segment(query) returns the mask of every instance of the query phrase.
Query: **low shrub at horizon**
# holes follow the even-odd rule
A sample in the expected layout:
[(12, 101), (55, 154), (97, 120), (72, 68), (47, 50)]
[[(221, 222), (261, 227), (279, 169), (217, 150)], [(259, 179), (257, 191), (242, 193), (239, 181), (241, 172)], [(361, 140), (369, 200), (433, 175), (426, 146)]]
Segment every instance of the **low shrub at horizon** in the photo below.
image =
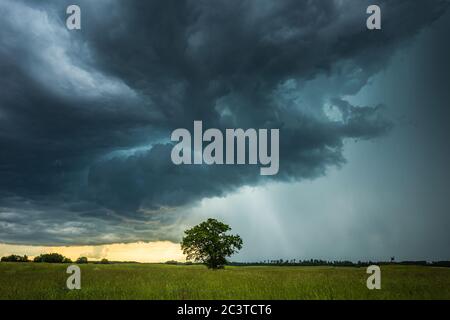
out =
[(1, 262), (28, 262), (30, 261), (27, 256), (27, 255), (22, 256), (18, 255), (12, 255), (8, 256), (5, 256), (0, 259)]

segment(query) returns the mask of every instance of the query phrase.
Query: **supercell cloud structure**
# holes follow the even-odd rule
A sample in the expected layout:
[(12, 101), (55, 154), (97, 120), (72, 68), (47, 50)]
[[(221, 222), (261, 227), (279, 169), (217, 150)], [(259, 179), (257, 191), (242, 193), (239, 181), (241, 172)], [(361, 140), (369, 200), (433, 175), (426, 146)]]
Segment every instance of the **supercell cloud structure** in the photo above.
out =
[[(78, 1), (82, 14), (82, 31), (68, 31), (65, 26), (67, 1), (49, 1), (1, 0), (0, 5), (0, 178), (0, 242), (30, 244), (98, 244), (144, 240), (176, 240), (179, 235), (176, 224), (184, 209), (205, 198), (224, 196), (244, 186), (259, 186), (271, 181), (293, 182), (325, 175), (327, 168), (345, 166), (344, 141), (373, 139), (389, 133), (394, 123), (384, 113), (388, 105), (354, 105), (346, 98), (359, 92), (373, 76), (385, 67), (392, 55), (444, 14), (448, 7), (447, 1), (378, 1), (383, 11), (383, 32), (368, 32), (365, 24), (368, 1), (226, 1), (222, 0), (162, 1), (122, 1), (118, 0)], [(170, 133), (177, 128), (192, 128), (193, 120), (202, 120), (205, 128), (280, 128), (280, 172), (274, 177), (261, 177), (256, 166), (174, 166), (170, 159), (171, 148)]]

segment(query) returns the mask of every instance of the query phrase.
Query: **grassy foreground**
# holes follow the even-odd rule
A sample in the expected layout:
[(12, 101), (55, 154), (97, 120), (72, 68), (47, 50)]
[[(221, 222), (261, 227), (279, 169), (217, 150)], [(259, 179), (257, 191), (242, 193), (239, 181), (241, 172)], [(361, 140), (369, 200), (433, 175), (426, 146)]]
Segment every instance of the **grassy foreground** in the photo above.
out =
[(69, 291), (66, 287), (66, 269), (69, 265), (55, 264), (19, 263), (0, 263), (0, 299), (450, 299), (450, 268), (442, 268), (411, 266), (381, 266), (382, 289), (370, 291), (366, 286), (367, 273), (365, 268), (335, 267), (228, 267), (224, 270), (214, 271), (208, 270), (202, 266), (182, 266), (155, 264), (121, 264), (101, 265), (95, 264), (81, 265), (81, 290)]

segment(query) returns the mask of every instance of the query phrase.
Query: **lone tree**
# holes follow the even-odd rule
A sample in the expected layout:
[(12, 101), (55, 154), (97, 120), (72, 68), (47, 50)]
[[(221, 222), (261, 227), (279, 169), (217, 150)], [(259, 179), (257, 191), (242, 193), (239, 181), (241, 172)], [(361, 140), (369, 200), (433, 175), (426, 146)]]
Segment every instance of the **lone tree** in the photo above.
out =
[(207, 267), (211, 269), (223, 268), (227, 261), (226, 257), (235, 253), (242, 248), (243, 241), (239, 235), (227, 235), (226, 232), (231, 230), (230, 226), (218, 221), (214, 219), (208, 219), (208, 220), (190, 229), (185, 231), (185, 236), (182, 240), (181, 246), (183, 253), (187, 255), (187, 260), (192, 260), (206, 264)]

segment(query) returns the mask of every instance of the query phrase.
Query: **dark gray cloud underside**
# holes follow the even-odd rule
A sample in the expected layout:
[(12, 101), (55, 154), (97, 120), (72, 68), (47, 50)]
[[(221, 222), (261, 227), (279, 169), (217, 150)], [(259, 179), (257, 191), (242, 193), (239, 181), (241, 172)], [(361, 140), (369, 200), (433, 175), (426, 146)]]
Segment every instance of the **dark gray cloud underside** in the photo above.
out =
[[(256, 185), (272, 180), (289, 181), (313, 178), (325, 174), (328, 167), (344, 165), (343, 142), (347, 139), (371, 139), (388, 132), (393, 124), (383, 116), (383, 106), (353, 106), (344, 98), (359, 91), (371, 77), (383, 68), (395, 51), (445, 13), (448, 1), (379, 1), (383, 11), (383, 31), (369, 33), (365, 26), (367, 1), (239, 1), (117, 1), (95, 2), (82, 0), (78, 2), (82, 10), (82, 31), (68, 32), (64, 25), (66, 1), (52, 1), (42, 4), (31, 1), (2, 1), (0, 29), (0, 241), (25, 243), (82, 243), (87, 236), (90, 242), (103, 242), (171, 238), (162, 231), (178, 217), (165, 212), (171, 208), (190, 205), (205, 197), (222, 196), (244, 185)], [(169, 159), (172, 144), (168, 142), (171, 131), (179, 127), (192, 128), (193, 120), (203, 120), (204, 127), (229, 128), (280, 128), (280, 173), (274, 177), (262, 178), (255, 166), (174, 166)], [(153, 223), (137, 228), (144, 221)], [(19, 17), (30, 22), (21, 23)]]

